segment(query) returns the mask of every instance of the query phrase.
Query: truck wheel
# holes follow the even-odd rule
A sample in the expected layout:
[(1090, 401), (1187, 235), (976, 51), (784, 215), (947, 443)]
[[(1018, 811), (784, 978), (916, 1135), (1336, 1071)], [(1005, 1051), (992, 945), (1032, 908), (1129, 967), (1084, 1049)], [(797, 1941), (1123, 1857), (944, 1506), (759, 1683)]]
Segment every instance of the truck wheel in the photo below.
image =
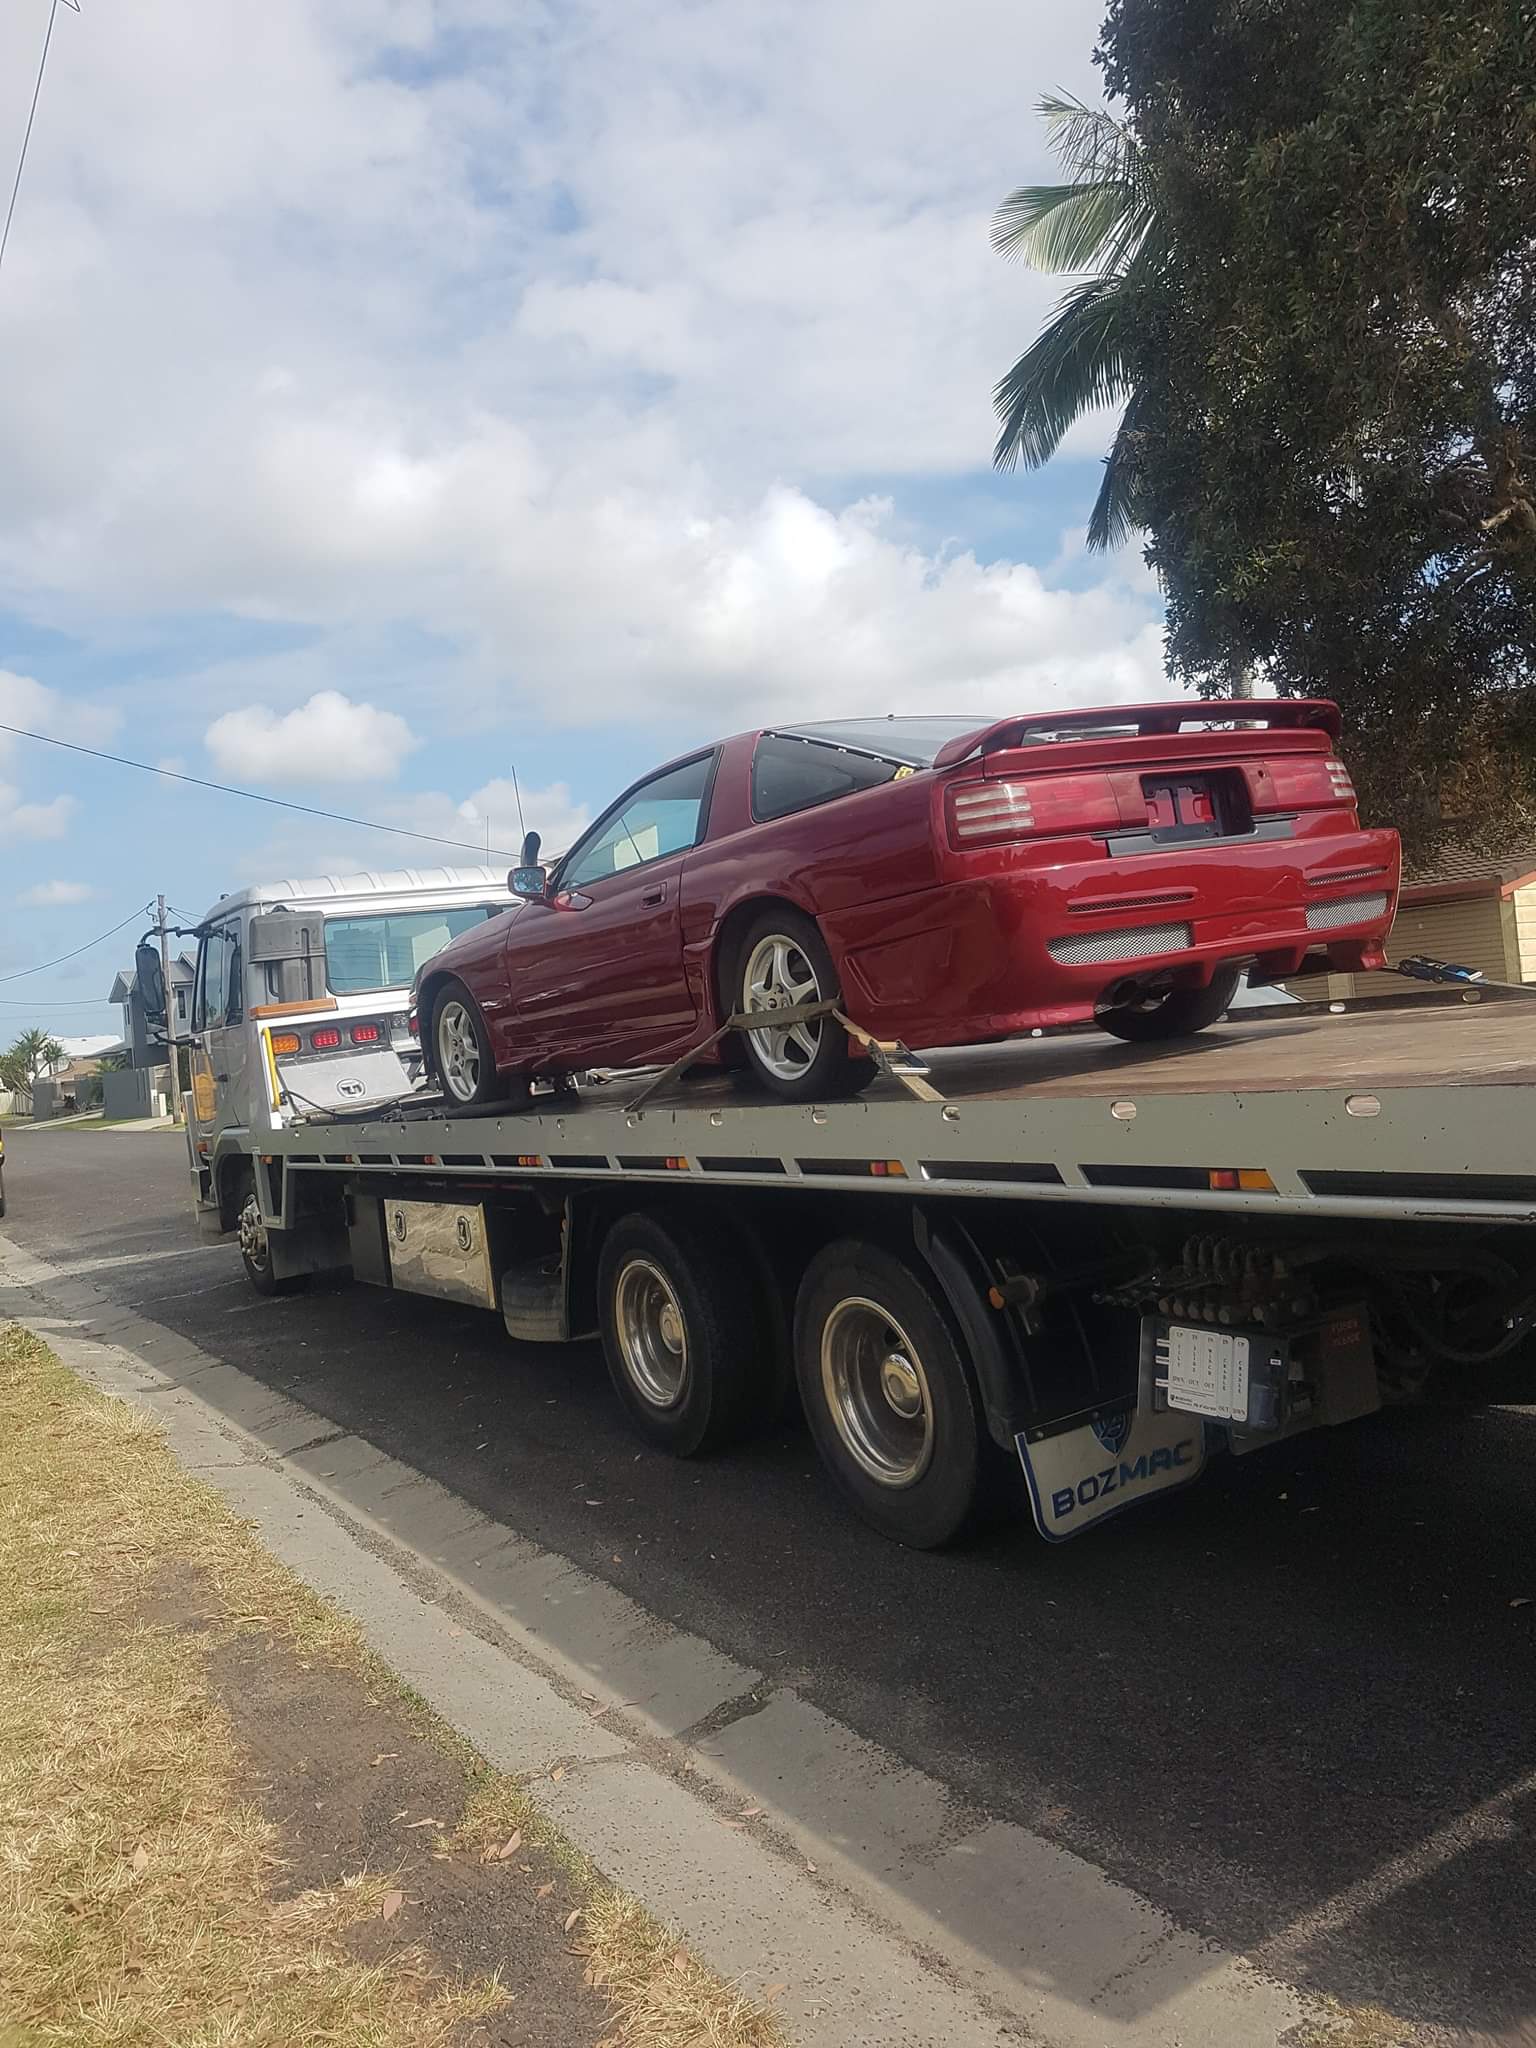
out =
[[(749, 926), (740, 944), (723, 993), (726, 1012), (763, 1013), (829, 1000), (842, 1000), (832, 957), (813, 919), (785, 907), (766, 911)], [(857, 1093), (876, 1072), (870, 1059), (854, 1057), (846, 1031), (830, 1017), (789, 1026), (741, 1033), (747, 1061), (741, 1071), (779, 1099), (802, 1102), (843, 1098)]]
[(1132, 1043), (1154, 1042), (1192, 1035), (1218, 1021), (1229, 1007), (1240, 978), (1240, 969), (1218, 969), (1209, 985), (1203, 988), (1171, 989), (1143, 1001), (1097, 1010), (1095, 1021), (1109, 1033)]
[(273, 1270), (269, 1237), (254, 1189), (248, 1186), (238, 1212), (237, 1226), (242, 1259), (248, 1280), (258, 1294), (270, 1297), (298, 1292), (307, 1287), (310, 1275), (302, 1274), (278, 1278)]
[(881, 1248), (849, 1239), (829, 1245), (813, 1259), (801, 1282), (795, 1314), (795, 1359), (803, 1403), (820, 1456), (834, 1479), (866, 1521), (892, 1539), (922, 1549), (941, 1547), (964, 1533), (976, 1511), (982, 1471), (981, 1421), (971, 1376), (936, 1294), (916, 1271)]
[(669, 1217), (666, 1223), (635, 1212), (616, 1222), (606, 1235), (599, 1258), (597, 1282), (603, 1348), (612, 1384), (632, 1423), (646, 1440), (678, 1457), (687, 1457), (715, 1450), (747, 1433), (775, 1392), (770, 1371), (761, 1357), (753, 1310), (753, 1275), (728, 1234), (700, 1231), (684, 1220)]

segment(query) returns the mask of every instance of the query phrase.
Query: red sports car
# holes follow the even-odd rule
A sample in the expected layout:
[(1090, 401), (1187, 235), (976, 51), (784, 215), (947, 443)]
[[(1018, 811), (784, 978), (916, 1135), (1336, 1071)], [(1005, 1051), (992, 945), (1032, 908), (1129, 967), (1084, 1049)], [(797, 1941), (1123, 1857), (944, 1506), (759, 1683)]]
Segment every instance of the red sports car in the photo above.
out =
[(1360, 828), (1350, 776), (1334, 750), (1340, 714), (1326, 701), (1161, 704), (975, 721), (925, 716), (804, 724), (742, 734), (677, 760), (627, 789), (550, 872), (538, 866), (535, 839), (510, 879), (517, 907), (458, 936), (422, 970), (417, 1005), (426, 1060), (451, 1101), (480, 1104), (588, 1066), (665, 1063), (708, 1038), (731, 1013), (763, 1013), (764, 1027), (727, 1038), (721, 1052), (776, 1096), (798, 1101), (849, 1093), (870, 1076), (869, 1061), (830, 1016), (776, 1025), (772, 1013), (831, 999), (872, 1035), (928, 1047), (985, 1041), (1091, 1018), (1122, 1039), (1153, 1040), (1194, 1033), (1224, 1013), (1243, 966), (1258, 983), (1326, 964), (1345, 971), (1380, 966), (1400, 880), (1397, 834)]

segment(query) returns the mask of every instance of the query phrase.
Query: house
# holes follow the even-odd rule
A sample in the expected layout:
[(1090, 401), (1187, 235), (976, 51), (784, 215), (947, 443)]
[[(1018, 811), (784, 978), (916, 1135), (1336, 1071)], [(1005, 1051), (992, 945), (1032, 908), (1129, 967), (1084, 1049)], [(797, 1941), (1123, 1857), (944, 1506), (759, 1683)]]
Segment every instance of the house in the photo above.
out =
[[(1395, 921), (1387, 943), (1389, 961), (1420, 954), (1478, 970), (1490, 981), (1536, 984), (1536, 847), (1528, 847), (1499, 859), (1451, 848), (1405, 876)], [(1403, 995), (1413, 992), (1417, 984), (1389, 974), (1330, 974), (1290, 978), (1285, 984), (1291, 993), (1308, 1001)]]
[[(118, 971), (107, 1000), (122, 1007), (123, 1017), (122, 1050), (129, 1055), (132, 1068), (163, 1066), (165, 1062), (165, 1041), (163, 1031), (149, 1027), (138, 990), (136, 971), (131, 968)], [(171, 957), (169, 977), (174, 1036), (183, 1043), (189, 1036), (194, 962), (183, 953)]]

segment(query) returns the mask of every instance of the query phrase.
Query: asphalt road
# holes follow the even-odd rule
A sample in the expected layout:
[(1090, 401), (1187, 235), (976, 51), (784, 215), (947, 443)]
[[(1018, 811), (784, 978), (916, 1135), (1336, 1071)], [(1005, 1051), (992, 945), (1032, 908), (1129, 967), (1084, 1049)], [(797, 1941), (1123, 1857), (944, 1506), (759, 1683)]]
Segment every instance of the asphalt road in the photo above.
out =
[(180, 1134), (83, 1129), (8, 1131), (6, 1235), (54, 1262), (113, 1260), (96, 1278), (113, 1297), (435, 1478), (478, 1507), (772, 1676), (979, 1805), (1087, 1856), (1184, 1923), (1309, 1990), (1389, 2012), (1459, 2039), (1536, 2041), (1536, 1635), (1536, 1409), (1391, 1415), (1215, 1468), (1200, 1485), (1075, 1543), (1049, 1550), (1022, 1528), (959, 1555), (901, 1552), (851, 1520), (829, 1493), (798, 1427), (716, 1461), (680, 1466), (639, 1448), (624, 1427), (595, 1348), (511, 1347), (493, 1317), (360, 1287), (317, 1285), (307, 1296), (265, 1303), (249, 1291), (232, 1248), (196, 1246)]

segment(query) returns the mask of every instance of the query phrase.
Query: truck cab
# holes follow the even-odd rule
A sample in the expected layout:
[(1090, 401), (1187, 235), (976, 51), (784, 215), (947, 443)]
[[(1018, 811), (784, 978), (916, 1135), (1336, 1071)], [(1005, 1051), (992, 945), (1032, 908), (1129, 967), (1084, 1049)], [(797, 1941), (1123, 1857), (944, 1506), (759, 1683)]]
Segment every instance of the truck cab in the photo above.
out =
[(375, 1108), (411, 1094), (421, 1078), (420, 1049), (409, 1025), (409, 991), (420, 966), (452, 938), (473, 924), (512, 911), (504, 870), (473, 866), (274, 881), (220, 897), (199, 924), (190, 1027), (187, 1130), (192, 1178), (211, 1235), (233, 1228), (241, 1168), (264, 1136), (312, 1116)]

